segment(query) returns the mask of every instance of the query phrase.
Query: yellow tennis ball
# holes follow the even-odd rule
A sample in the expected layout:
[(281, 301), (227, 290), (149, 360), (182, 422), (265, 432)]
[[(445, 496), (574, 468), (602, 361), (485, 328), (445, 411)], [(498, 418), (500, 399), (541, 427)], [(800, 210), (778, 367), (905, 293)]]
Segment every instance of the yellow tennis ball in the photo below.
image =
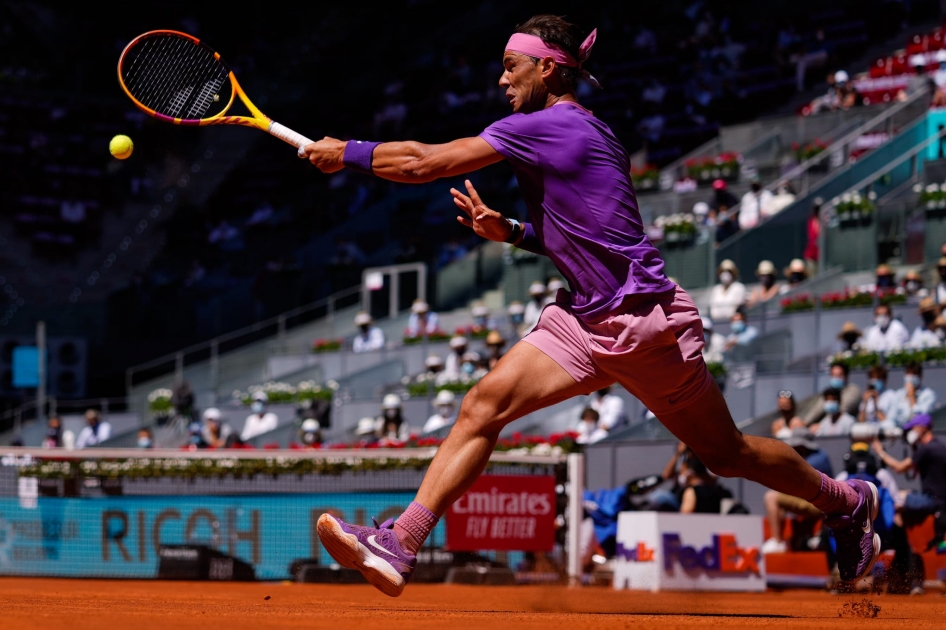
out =
[(133, 151), (134, 146), (130, 137), (121, 134), (113, 137), (110, 142), (109, 147), (110, 152), (115, 158), (123, 160), (131, 156)]

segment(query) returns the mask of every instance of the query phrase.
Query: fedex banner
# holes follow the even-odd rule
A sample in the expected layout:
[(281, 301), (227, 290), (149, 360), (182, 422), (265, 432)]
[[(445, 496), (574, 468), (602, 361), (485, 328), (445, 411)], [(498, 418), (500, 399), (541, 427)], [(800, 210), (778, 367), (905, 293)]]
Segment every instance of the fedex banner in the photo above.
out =
[(761, 516), (742, 515), (674, 514), (651, 512), (629, 512), (619, 514), (614, 579), (614, 587), (645, 590), (765, 591), (764, 565), (761, 550), (763, 530)]
[(453, 551), (509, 550), (514, 551), (550, 551), (554, 543), (554, 523), (556, 514), (555, 481), (553, 476), (520, 476), (482, 475), (464, 495), (451, 506), (446, 515), (447, 531), (447, 548)]

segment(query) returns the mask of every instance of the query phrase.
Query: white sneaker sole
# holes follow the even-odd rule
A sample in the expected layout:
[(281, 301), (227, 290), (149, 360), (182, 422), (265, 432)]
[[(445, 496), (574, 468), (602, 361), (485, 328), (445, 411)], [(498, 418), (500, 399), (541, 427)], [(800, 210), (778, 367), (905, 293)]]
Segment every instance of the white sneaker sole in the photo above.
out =
[[(873, 536), (873, 556), (871, 560), (866, 566), (864, 572), (851, 581), (856, 581), (862, 579), (871, 573), (880, 553), (881, 547), (881, 541), (879, 535), (875, 532)], [(870, 516), (871, 525), (876, 520), (879, 510), (879, 496), (875, 485), (870, 482), (866, 482), (870, 489), (872, 494), (872, 508)]]
[(398, 597), (403, 591), (407, 582), (389, 562), (377, 556), (367, 547), (361, 544), (355, 535), (346, 533), (330, 515), (324, 513), (317, 521), (317, 531), (322, 544), (329, 553), (341, 566), (359, 571), (368, 582), (390, 597)]

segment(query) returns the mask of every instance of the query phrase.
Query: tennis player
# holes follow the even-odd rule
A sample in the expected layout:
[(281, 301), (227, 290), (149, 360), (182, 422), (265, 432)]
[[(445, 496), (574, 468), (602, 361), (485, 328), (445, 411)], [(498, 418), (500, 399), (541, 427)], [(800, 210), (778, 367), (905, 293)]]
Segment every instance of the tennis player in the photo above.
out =
[(703, 331), (699, 312), (687, 293), (667, 279), (659, 252), (645, 236), (630, 175), (630, 157), (608, 127), (576, 101), (576, 84), (581, 80), (595, 81), (582, 66), (594, 46), (595, 31), (581, 42), (574, 26), (558, 17), (540, 14), (521, 25), (505, 46), (501, 83), (514, 113), (490, 125), (479, 136), (437, 145), (403, 142), (340, 141), (329, 137), (304, 147), (299, 154), (327, 174), (346, 167), (397, 182), (415, 183), (464, 174), (506, 159), (514, 170), (532, 222), (519, 224), (486, 205), (468, 180), (463, 191), (451, 189), (462, 223), (483, 237), (549, 256), (569, 284), (543, 312), (535, 330), (516, 344), (464, 399), (457, 422), (433, 460), (416, 497), (401, 516), (374, 527), (350, 525), (327, 513), (317, 521), (321, 543), (342, 566), (359, 569), (368, 581), (390, 596), (400, 595), (414, 570), (417, 552), (448, 507), (464, 493), (484, 469), (502, 428), (516, 418), (577, 395), (589, 394), (617, 382), (638, 398), (718, 476), (743, 477), (810, 502), (824, 513), (837, 538), (840, 576), (849, 582), (868, 573), (881, 545), (872, 525), (878, 509), (876, 487), (863, 481), (837, 482), (813, 469), (790, 447), (779, 440), (743, 435), (735, 426), (725, 401), (702, 359)]

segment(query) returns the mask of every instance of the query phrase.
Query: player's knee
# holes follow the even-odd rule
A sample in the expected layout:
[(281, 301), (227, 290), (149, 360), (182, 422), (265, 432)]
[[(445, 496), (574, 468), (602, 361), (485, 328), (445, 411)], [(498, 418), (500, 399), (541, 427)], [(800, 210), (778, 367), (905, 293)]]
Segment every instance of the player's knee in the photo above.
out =
[(498, 414), (495, 396), (490, 395), (488, 388), (484, 390), (482, 384), (478, 384), (469, 390), (463, 400), (457, 422), (457, 426), (469, 432), (479, 434), (488, 432), (493, 424)]

